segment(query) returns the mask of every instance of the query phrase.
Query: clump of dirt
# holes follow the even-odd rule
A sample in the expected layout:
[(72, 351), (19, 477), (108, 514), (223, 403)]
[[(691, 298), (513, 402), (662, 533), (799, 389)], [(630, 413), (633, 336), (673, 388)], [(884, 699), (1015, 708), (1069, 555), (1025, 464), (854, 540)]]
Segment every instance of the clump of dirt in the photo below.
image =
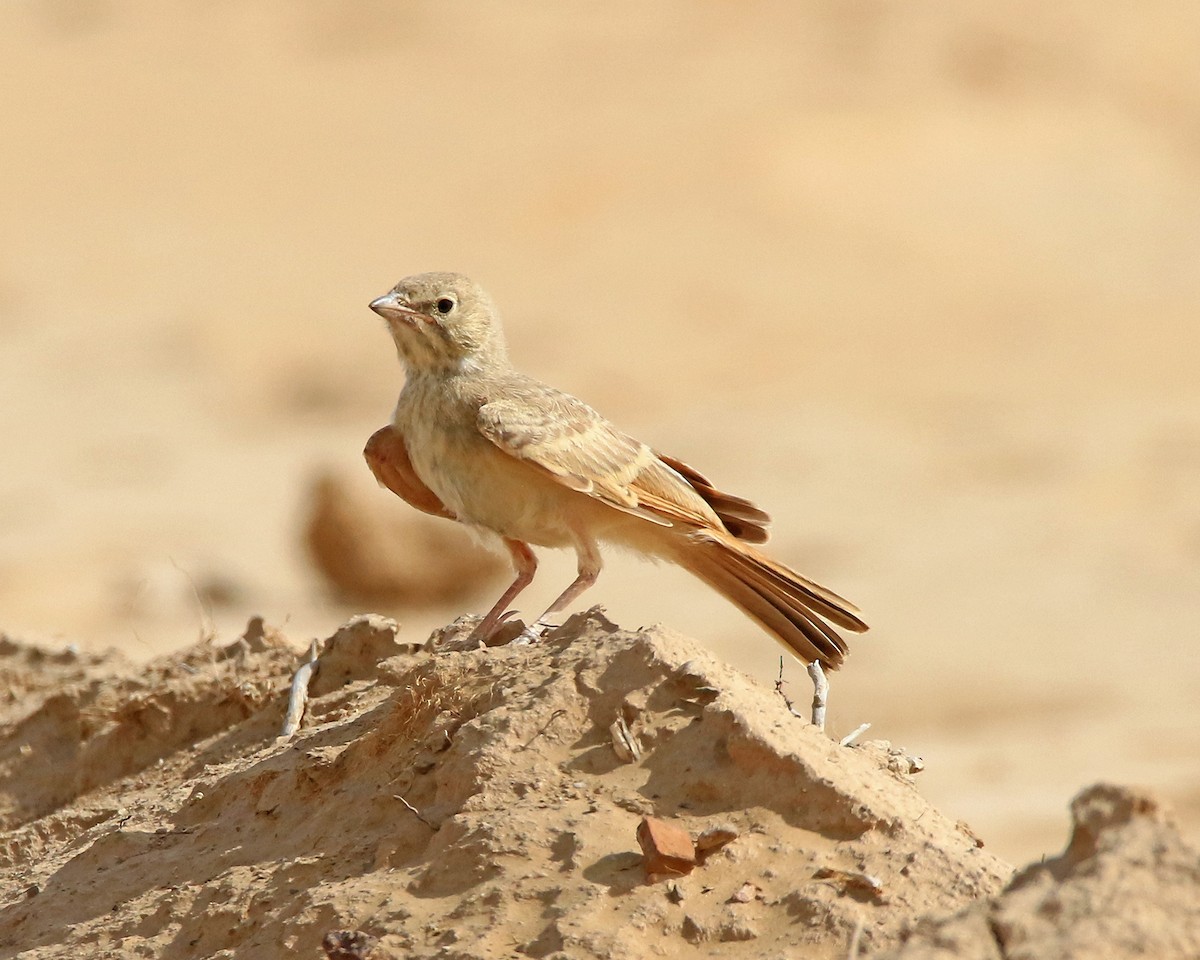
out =
[[(231, 647), (201, 644), (135, 675), (120, 663), (91, 663), (68, 687), (0, 726), (0, 746), (21, 763), (0, 786), (10, 825), (0, 845), (0, 956), (311, 957), (484, 957), (829, 956), (918, 949), (930, 916), (947, 916), (996, 896), (1012, 871), (919, 796), (899, 752), (878, 741), (843, 747), (790, 713), (780, 697), (719, 662), (694, 642), (661, 629), (622, 631), (593, 611), (573, 618), (538, 644), (451, 652), (399, 643), (396, 623), (377, 617), (355, 618), (324, 645), (304, 724), (290, 740), (279, 739), (291, 674), (302, 658), (257, 623)], [(657, 837), (683, 839), (679, 873), (650, 871), (643, 851)], [(1108, 831), (1091, 818), (1093, 833), (1072, 846), (1081, 865), (1105, 856)], [(44, 753), (54, 741), (63, 751), (37, 773), (22, 744)], [(41, 776), (46, 785), (33, 797), (20, 781)]]
[(506, 562), (476, 543), (463, 526), (427, 516), (398, 503), (391, 492), (378, 492), (370, 498), (336, 473), (323, 473), (311, 483), (304, 536), (308, 557), (336, 596), (353, 603), (431, 607), (446, 604), (467, 603), (502, 579), (508, 569)]

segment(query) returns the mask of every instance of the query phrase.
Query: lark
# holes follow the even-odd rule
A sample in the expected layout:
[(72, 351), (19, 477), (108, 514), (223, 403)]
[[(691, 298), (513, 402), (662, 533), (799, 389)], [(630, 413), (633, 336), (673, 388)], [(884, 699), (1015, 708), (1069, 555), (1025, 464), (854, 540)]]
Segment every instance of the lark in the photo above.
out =
[(390, 424), (373, 433), (363, 453), (377, 480), (418, 510), (467, 525), (487, 537), (498, 538), (512, 558), (516, 577), (471, 635), (486, 640), (511, 614), (508, 608), (533, 579), (538, 565), (532, 547), (573, 548), (578, 560), (578, 575), (529, 629), (535, 636), (596, 581), (602, 568), (600, 544), (618, 545), (646, 557), (676, 563), (727, 598), (806, 662), (837, 668), (848, 654), (847, 645), (834, 626), (858, 633), (868, 629), (855, 605), (757, 550), (768, 538), (769, 516), (748, 500), (721, 491), (696, 469), (629, 436), (580, 400), (517, 371), (510, 362), (498, 311), (487, 293), (471, 279), (455, 273), (437, 272), (407, 277), (369, 306), (385, 320), (407, 375)]

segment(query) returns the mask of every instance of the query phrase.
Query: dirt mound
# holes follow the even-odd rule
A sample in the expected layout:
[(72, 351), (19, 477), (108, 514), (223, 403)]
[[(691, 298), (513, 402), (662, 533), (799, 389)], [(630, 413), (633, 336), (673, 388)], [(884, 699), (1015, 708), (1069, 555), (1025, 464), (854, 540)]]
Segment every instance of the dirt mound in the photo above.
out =
[(223, 648), (204, 641), (181, 654), (156, 660), (136, 669), (115, 654), (84, 658), (69, 649), (53, 656), (7, 639), (1, 653), (18, 662), (4, 680), (4, 700), (20, 703), (27, 712), (4, 725), (0, 748), (0, 767), (6, 784), (0, 792), (0, 827), (10, 828), (53, 813), (83, 794), (128, 775), (254, 715), (274, 696), (274, 686), (292, 670), (295, 654), (279, 635), (264, 632), (261, 620), (255, 620), (240, 640)]
[[(499, 957), (782, 956), (846, 957), (852, 940), (862, 955), (938, 942), (921, 918), (950, 915), (997, 893), (1012, 871), (918, 795), (900, 754), (881, 741), (843, 747), (791, 715), (779, 697), (724, 665), (691, 641), (661, 629), (622, 632), (594, 611), (570, 620), (538, 645), (440, 653), (397, 642), (397, 624), (379, 617), (356, 618), (325, 644), (304, 725), (291, 740), (278, 739), (297, 655), (259, 623), (228, 648), (204, 643), (132, 676), (122, 664), (93, 663), (68, 687), (0, 727), (0, 748), (12, 763), (0, 791), (10, 824), (0, 847), (0, 956), (320, 957), (323, 941), (332, 956)], [(1067, 872), (1106, 861), (1110, 831), (1090, 815)], [(651, 880), (643, 851), (657, 836), (682, 838), (683, 858)], [(1045, 881), (1023, 874), (1004, 897), (1032, 895)], [(61, 786), (31, 794), (22, 784), (38, 777)], [(988, 924), (968, 912), (949, 924)], [(694, 870), (687, 861), (697, 846), (706, 848)]]
[(1066, 851), (1058, 858), (1027, 867), (1014, 878), (1002, 895), (975, 906), (950, 920), (929, 924), (897, 952), (886, 955), (894, 960), (947, 960), (968, 957), (983, 960), (1036, 960), (1061, 957), (1118, 958), (1145, 956), (1163, 960), (1193, 960), (1200, 955), (1200, 855), (1186, 844), (1159, 803), (1148, 795), (1113, 785), (1097, 785), (1081, 792), (1070, 805), (1075, 828)]

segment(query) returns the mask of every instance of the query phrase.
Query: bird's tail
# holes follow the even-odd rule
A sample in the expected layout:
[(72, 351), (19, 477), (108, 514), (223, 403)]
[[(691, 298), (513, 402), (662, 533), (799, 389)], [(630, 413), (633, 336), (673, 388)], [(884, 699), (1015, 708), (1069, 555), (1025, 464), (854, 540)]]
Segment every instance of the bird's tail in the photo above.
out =
[(826, 668), (837, 669), (849, 652), (845, 642), (825, 620), (856, 633), (869, 629), (855, 606), (831, 591), (809, 580), (733, 537), (706, 531), (697, 531), (679, 545), (675, 558), (677, 563), (719, 592), (765, 628), (806, 662), (820, 661)]

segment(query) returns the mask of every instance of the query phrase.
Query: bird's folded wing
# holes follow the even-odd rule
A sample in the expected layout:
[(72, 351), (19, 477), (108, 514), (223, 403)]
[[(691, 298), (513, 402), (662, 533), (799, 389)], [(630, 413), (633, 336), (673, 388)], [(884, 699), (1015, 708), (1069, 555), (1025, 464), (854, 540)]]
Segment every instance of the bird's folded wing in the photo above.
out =
[(710, 527), (721, 523), (708, 505), (678, 473), (663, 463), (651, 448), (616, 429), (582, 401), (545, 386), (533, 383), (509, 390), (506, 394), (483, 405), (477, 415), (479, 432), (504, 452), (539, 468), (560, 483), (616, 508), (662, 526), (685, 525)]
[(364, 458), (378, 482), (389, 489), (412, 506), (429, 514), (454, 520), (456, 516), (448, 510), (437, 495), (422, 482), (413, 469), (403, 435), (391, 424), (376, 431), (369, 439), (364, 450)]
[(770, 516), (748, 500), (722, 491), (714, 487), (706, 477), (687, 464), (660, 452), (658, 458), (683, 478), (711, 507), (729, 532), (741, 541), (752, 543), (763, 543), (769, 539)]

